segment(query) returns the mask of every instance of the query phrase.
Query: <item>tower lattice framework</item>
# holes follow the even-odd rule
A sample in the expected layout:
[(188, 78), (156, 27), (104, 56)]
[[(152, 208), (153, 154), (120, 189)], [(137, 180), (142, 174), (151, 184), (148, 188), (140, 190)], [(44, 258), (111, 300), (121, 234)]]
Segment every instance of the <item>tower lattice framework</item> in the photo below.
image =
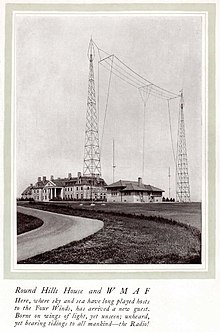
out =
[(184, 106), (183, 91), (181, 91), (180, 108), (179, 113), (178, 136), (177, 145), (176, 168), (176, 200), (179, 202), (190, 202), (190, 187), (189, 183), (188, 166), (187, 156), (186, 139), (185, 133), (184, 112)]
[(93, 62), (95, 55), (94, 46), (91, 38), (89, 45), (88, 51), (89, 67), (88, 90), (87, 108), (86, 117), (85, 141), (84, 152), (84, 157), (83, 174), (86, 176), (94, 176), (101, 175), (100, 151), (99, 146), (98, 118), (96, 106), (95, 84), (94, 77), (94, 71)]

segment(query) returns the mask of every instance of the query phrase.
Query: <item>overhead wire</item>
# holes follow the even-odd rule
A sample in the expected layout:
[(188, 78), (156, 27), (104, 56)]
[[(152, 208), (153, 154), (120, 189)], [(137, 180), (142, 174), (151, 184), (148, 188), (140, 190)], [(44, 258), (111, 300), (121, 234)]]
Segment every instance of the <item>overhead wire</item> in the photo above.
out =
[[(143, 82), (138, 78), (135, 77), (134, 74), (129, 73), (129, 72), (122, 67), (122, 66), (117, 64), (115, 60), (114, 62), (114, 65), (119, 68), (123, 70), (126, 74), (132, 77), (137, 81), (136, 83), (140, 84), (145, 85), (145, 84), (144, 80)], [(108, 59), (106, 58), (105, 58), (106, 60)], [(115, 59), (118, 60), (118, 58)], [(102, 61), (105, 59), (101, 60)]]
[[(119, 78), (127, 83), (132, 86), (136, 88), (138, 88), (138, 86), (131, 83), (127, 80), (123, 78), (117, 74), (113, 72), (115, 76), (119, 77)], [(101, 67), (102, 66), (109, 71), (110, 71), (107, 67), (102, 64), (104, 63), (100, 63)]]
[(172, 151), (174, 162), (175, 164), (176, 162), (176, 158), (174, 148), (173, 138), (172, 131), (171, 116), (170, 111), (170, 107), (169, 100), (167, 100), (168, 110), (169, 123), (170, 135), (171, 141)]
[(133, 70), (133, 69), (126, 65), (126, 64), (116, 57), (118, 60), (120, 62), (132, 72), (139, 77), (145, 81), (149, 84), (151, 84), (155, 87), (161, 90), (174, 96), (179, 97), (179, 95), (170, 91), (166, 90), (167, 89), (161, 88), (161, 87), (146, 79)]
[[(108, 103), (110, 91), (111, 80), (112, 74), (112, 69), (110, 72), (108, 85), (107, 94), (105, 109), (103, 124), (102, 135), (101, 134), (100, 150), (100, 154), (102, 150), (102, 146), (104, 133), (106, 118), (108, 106)], [(113, 54), (112, 57), (112, 65), (113, 67), (114, 56)]]
[(99, 55), (100, 60), (101, 60), (100, 51), (106, 54), (106, 55), (110, 55), (110, 54), (98, 47), (96, 43), (95, 44), (94, 40), (92, 40), (95, 47), (97, 48)]
[[(136, 83), (138, 87), (139, 86), (139, 82), (134, 81), (134, 80), (127, 76), (127, 73), (129, 76), (129, 72), (128, 74), (125, 70), (124, 73), (119, 70), (120, 69), (115, 68), (115, 66), (116, 66), (121, 69), (123, 70), (123, 68), (122, 68), (115, 63), (115, 60), (114, 62), (114, 70), (119, 73), (125, 77), (129, 80), (131, 80), (135, 85)], [(110, 70), (107, 68), (112, 66), (111, 65), (111, 63), (109, 63), (109, 59), (110, 61), (109, 57), (102, 59), (100, 62), (101, 65), (103, 65), (103, 60), (108, 67), (106, 67), (107, 70)], [(132, 76), (131, 74), (130, 76)]]
[[(141, 82), (142, 81), (148, 84), (152, 84), (153, 88), (155, 94), (154, 95), (159, 97), (160, 96), (164, 99), (171, 99), (180, 97), (180, 95), (168, 90), (161, 87), (148, 80), (139, 74), (121, 60), (118, 57), (114, 55), (114, 65), (115, 63), (115, 59), (123, 66), (127, 69), (133, 74), (133, 79), (134, 77), (137, 81), (137, 77), (139, 78), (139, 82)], [(105, 59), (102, 59), (100, 53), (101, 52), (102, 52), (108, 56), (112, 56), (107, 52), (98, 47), (96, 43), (93, 41), (94, 46), (97, 48), (99, 54), (100, 62)], [(130, 75), (132, 75), (131, 74), (126, 71), (127, 74)], [(116, 66), (120, 66), (118, 65), (116, 64)], [(123, 69), (124, 71), (126, 70), (124, 69)]]
[[(103, 67), (110, 72), (111, 71), (112, 71), (113, 74), (118, 77), (122, 80), (126, 82), (128, 84), (138, 89), (140, 88), (145, 89), (148, 87), (146, 86), (141, 86), (139, 85), (135, 82), (129, 78), (128, 79), (125, 75), (114, 68), (110, 69), (103, 64), (104, 63), (99, 62), (102, 67)], [(155, 88), (152, 86), (150, 94), (156, 97), (158, 97), (162, 99), (171, 99), (167, 96), (165, 96), (160, 94), (155, 90), (154, 89), (152, 93), (152, 89)], [(114, 72), (116, 71), (117, 73)], [(122, 76), (119, 75), (121, 74)], [(149, 85), (151, 85), (150, 83)], [(175, 98), (177, 98), (176, 96)], [(122, 77), (123, 76), (125, 77)]]
[[(146, 86), (146, 84), (144, 85), (147, 81), (147, 85), (149, 85), (150, 84), (152, 85), (151, 94), (156, 97), (167, 100), (170, 99), (178, 98), (180, 96), (178, 95), (174, 95), (173, 97), (173, 93), (166, 92), (168, 91), (164, 89), (162, 89), (162, 90), (155, 85), (149, 81), (146, 80), (144, 83), (144, 79), (141, 80), (137, 78), (132, 74), (128, 73), (125, 69), (120, 66), (114, 61), (113, 72), (114, 75), (125, 81), (129, 84), (137, 88), (143, 87)], [(99, 62), (105, 69), (110, 71), (112, 69), (108, 68), (112, 65), (109, 62), (109, 57), (108, 57), (99, 61)], [(115, 56), (114, 57), (115, 59), (119, 59)], [(114, 67), (117, 65), (118, 69)], [(102, 63), (105, 62), (106, 66)]]

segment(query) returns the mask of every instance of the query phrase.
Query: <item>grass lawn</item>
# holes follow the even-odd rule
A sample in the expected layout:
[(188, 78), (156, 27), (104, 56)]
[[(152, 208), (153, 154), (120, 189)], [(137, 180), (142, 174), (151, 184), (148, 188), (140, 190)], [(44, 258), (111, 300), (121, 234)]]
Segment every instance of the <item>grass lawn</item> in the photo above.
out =
[[(98, 203), (93, 207), (89, 207), (88, 203), (83, 205), (83, 208), (89, 208), (91, 210), (107, 212), (118, 212), (129, 213), (134, 215), (155, 216), (160, 216), (164, 218), (171, 219), (178, 221), (182, 223), (185, 223), (197, 228), (201, 231), (201, 203), (197, 202), (193, 202), (191, 203), (149, 203), (145, 204), (129, 203), (107, 203), (104, 205)], [(75, 202), (69, 203), (71, 202), (66, 203), (62, 203), (71, 207), (79, 206), (79, 203)]]
[(17, 215), (17, 235), (27, 232), (28, 232), (37, 228), (43, 225), (43, 221), (35, 217), (28, 215), (23, 214), (18, 212)]
[(19, 262), (24, 264), (189, 264), (187, 263), (196, 264), (201, 263), (201, 235), (198, 229), (184, 223), (179, 223), (174, 220), (164, 218), (154, 215), (150, 216), (137, 211), (139, 204), (135, 205), (135, 209), (132, 210), (132, 206), (125, 204), (123, 210), (118, 210), (116, 205), (111, 210), (110, 205), (102, 206), (97, 204), (94, 208), (88, 205), (79, 206), (79, 203), (37, 203), (33, 204), (29, 204), (29, 207), (65, 214), (99, 219), (104, 221), (104, 227), (97, 233), (83, 240), (71, 243), (64, 246), (23, 261)]

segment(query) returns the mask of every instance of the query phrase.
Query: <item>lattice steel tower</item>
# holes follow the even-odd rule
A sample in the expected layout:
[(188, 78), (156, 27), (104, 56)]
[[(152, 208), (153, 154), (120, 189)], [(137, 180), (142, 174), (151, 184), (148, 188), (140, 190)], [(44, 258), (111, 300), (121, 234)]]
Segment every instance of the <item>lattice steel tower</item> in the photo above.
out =
[(98, 120), (96, 105), (95, 87), (94, 74), (93, 62), (95, 55), (94, 45), (91, 37), (88, 50), (89, 68), (88, 91), (87, 108), (86, 119), (85, 140), (84, 153), (84, 157), (83, 174), (86, 176), (94, 176), (101, 175), (100, 151), (99, 146)]
[(178, 134), (177, 145), (176, 169), (176, 200), (179, 202), (190, 202), (190, 188), (189, 184), (188, 165), (187, 156), (186, 139), (185, 134), (184, 111), (184, 106), (183, 91), (181, 91), (180, 107), (179, 114)]

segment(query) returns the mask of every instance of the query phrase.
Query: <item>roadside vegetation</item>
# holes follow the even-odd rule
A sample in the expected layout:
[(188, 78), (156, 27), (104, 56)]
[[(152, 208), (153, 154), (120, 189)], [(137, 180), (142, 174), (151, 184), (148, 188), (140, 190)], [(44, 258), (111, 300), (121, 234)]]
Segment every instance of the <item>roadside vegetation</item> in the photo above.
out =
[(17, 215), (17, 235), (19, 235), (23, 233), (28, 232), (37, 228), (38, 228), (43, 225), (43, 221), (35, 217), (29, 215), (23, 214), (18, 212)]
[(201, 235), (199, 229), (186, 223), (176, 221), (171, 218), (164, 218), (159, 215), (146, 215), (138, 210), (138, 206), (142, 209), (142, 205), (135, 206), (135, 209), (129, 208), (129, 205), (124, 204), (122, 209), (118, 210), (116, 205), (112, 208), (107, 204), (104, 206), (98, 204), (93, 207), (87, 204), (79, 207), (79, 203), (60, 203), (30, 203), (29, 207), (58, 213), (99, 219), (104, 222), (104, 227), (97, 233), (80, 241), (70, 243), (64, 246), (20, 262), (18, 263), (27, 264), (189, 264), (197, 264), (201, 263)]

